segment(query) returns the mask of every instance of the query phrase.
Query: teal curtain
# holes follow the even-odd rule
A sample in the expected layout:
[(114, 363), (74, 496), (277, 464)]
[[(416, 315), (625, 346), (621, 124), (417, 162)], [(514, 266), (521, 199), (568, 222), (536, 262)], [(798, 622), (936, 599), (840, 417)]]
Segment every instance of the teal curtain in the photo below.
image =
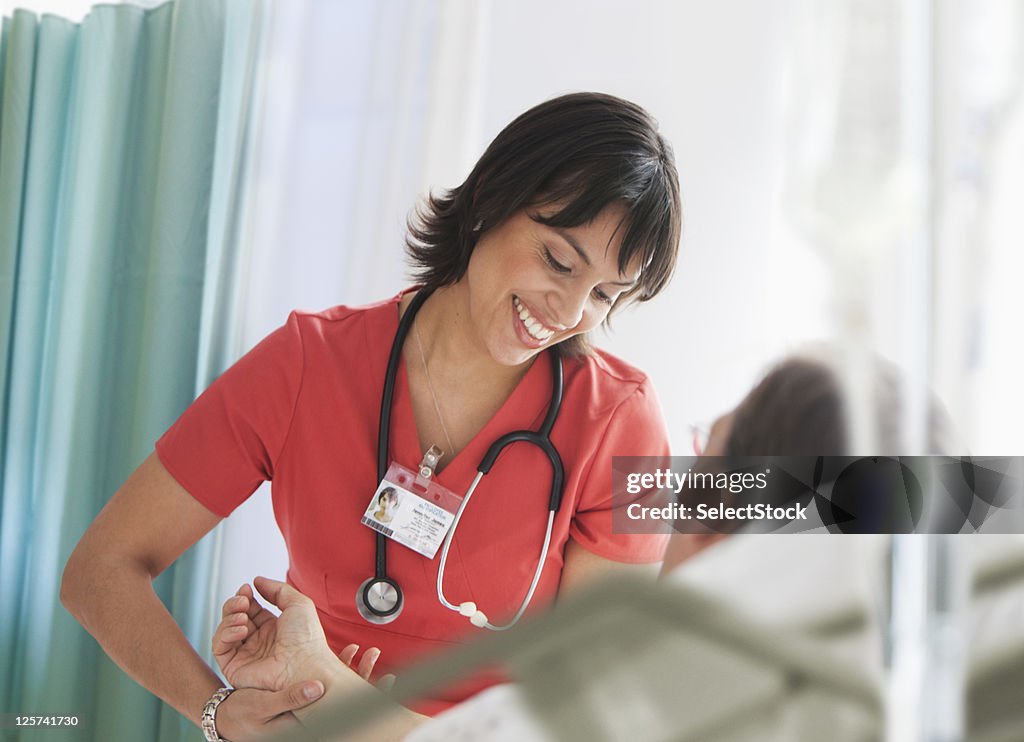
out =
[[(58, 595), (62, 567), (84, 530), (128, 474), (151, 452), (154, 441), (223, 366), (231, 326), (250, 100), (259, 45), (261, 0), (176, 0), (148, 10), (128, 5), (97, 5), (81, 23), (19, 11), (3, 20), (0, 54), (0, 418), (0, 713), (79, 715), (80, 724), (72, 735), (46, 729), (21, 735), (25, 739), (197, 739), (198, 730), (126, 677), (60, 605)], [(215, 607), (209, 588), (215, 542), (208, 537), (157, 580), (158, 592), (196, 647), (206, 648)]]

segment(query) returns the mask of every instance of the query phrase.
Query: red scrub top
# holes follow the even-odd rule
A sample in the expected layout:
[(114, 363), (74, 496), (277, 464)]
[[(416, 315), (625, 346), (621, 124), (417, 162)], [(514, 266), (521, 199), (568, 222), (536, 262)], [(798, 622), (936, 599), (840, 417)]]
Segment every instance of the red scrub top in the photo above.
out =
[[(370, 625), (356, 612), (355, 597), (360, 584), (374, 574), (375, 532), (359, 521), (377, 486), (377, 432), (387, 360), (399, 319), (399, 296), (363, 308), (337, 307), (318, 313), (293, 312), (287, 321), (217, 379), (155, 444), (164, 467), (192, 495), (214, 513), (226, 517), (266, 480), (272, 480), (273, 509), (289, 552), (288, 582), (315, 601), (329, 644), (336, 652), (351, 642), (383, 651), (375, 672), (400, 672), (403, 665), (484, 632), (438, 602), (435, 589), (440, 550), (433, 560), (389, 540), (387, 573), (403, 587), (405, 604), (401, 615), (388, 625)], [(587, 358), (564, 360), (564, 403), (551, 435), (566, 471), (564, 501), (555, 521), (545, 566), (528, 613), (550, 603), (558, 589), (565, 545), (569, 537), (596, 555), (620, 562), (642, 563), (660, 561), (667, 536), (612, 533), (611, 462), (612, 455), (668, 455), (667, 431), (651, 383), (643, 373), (599, 349)], [(552, 467), (538, 447), (520, 443), (507, 448), (477, 489), (460, 522), (445, 570), (445, 596), (455, 604), (472, 599), (493, 623), (505, 623), (518, 608), (532, 579), (546, 530)], [(435, 479), (461, 496), (467, 490), (490, 443), (509, 431), (539, 428), (551, 395), (551, 358), (542, 352), (498, 412)], [(404, 362), (399, 365), (393, 403), (390, 458), (414, 469), (421, 459)], [(416, 706), (421, 713), (435, 714), (500, 680), (492, 674), (474, 678)]]

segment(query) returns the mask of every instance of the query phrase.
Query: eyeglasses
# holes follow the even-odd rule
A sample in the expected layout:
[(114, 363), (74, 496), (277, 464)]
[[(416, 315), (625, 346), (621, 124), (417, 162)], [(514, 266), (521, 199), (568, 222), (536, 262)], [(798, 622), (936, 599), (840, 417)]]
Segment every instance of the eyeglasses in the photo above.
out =
[(693, 452), (697, 456), (702, 456), (706, 450), (709, 437), (709, 426), (702, 424), (690, 424), (690, 428)]

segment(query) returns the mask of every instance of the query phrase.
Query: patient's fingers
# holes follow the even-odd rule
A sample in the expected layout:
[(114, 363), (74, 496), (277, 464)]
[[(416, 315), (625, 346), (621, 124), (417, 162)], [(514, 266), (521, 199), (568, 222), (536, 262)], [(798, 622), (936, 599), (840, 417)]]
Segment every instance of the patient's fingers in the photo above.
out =
[(365, 680), (369, 681), (373, 671), (376, 662), (379, 658), (381, 653), (379, 649), (375, 647), (371, 647), (365, 651), (359, 663), (357, 671), (360, 676)]
[(287, 583), (260, 576), (256, 576), (253, 581), (256, 588), (267, 601), (284, 611), (293, 608), (311, 609), (314, 607), (311, 599)]
[[(377, 647), (371, 647), (365, 651), (357, 667), (353, 669), (365, 680), (369, 681), (371, 675), (374, 667), (382, 652)], [(338, 655), (340, 660), (347, 666), (352, 667), (352, 663), (359, 650), (359, 644), (352, 643), (343, 648)]]
[(396, 678), (395, 674), (386, 674), (381, 677), (376, 684), (377, 688), (386, 693), (390, 692), (395, 684)]
[(212, 644), (212, 651), (215, 656), (221, 656), (234, 650), (248, 636), (250, 629), (250, 623), (245, 613), (233, 613), (224, 617), (218, 627), (213, 637)]
[(240, 598), (248, 602), (240, 609), (247, 613), (255, 628), (262, 626), (267, 621), (275, 618), (274, 614), (265, 609), (256, 599), (251, 586), (247, 583), (241, 586), (232, 600), (235, 598)]
[(339, 658), (345, 665), (350, 667), (353, 660), (359, 649), (359, 644), (352, 643), (343, 648), (339, 654)]
[(247, 611), (249, 604), (248, 599), (244, 596), (236, 594), (225, 601), (222, 607), (222, 618), (234, 613), (243, 612)]
[(233, 613), (224, 617), (220, 623), (217, 630), (219, 632), (231, 629), (244, 629), (247, 631), (251, 629), (251, 624), (246, 613)]

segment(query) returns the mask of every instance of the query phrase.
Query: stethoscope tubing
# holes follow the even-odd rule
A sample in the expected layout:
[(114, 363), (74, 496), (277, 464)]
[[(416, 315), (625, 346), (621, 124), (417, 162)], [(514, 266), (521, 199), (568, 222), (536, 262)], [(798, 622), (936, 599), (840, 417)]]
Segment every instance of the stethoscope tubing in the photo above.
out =
[[(444, 595), (443, 582), (449, 550), (462, 515), (481, 480), (491, 469), (504, 449), (515, 442), (525, 442), (538, 446), (544, 452), (552, 466), (552, 482), (548, 505), (548, 519), (545, 536), (534, 575), (526, 595), (514, 617), (505, 625), (495, 625), (487, 621), (483, 625), (490, 630), (502, 631), (512, 627), (521, 617), (530, 603), (539, 582), (550, 544), (555, 514), (560, 509), (564, 488), (564, 464), (550, 437), (552, 429), (560, 411), (564, 385), (562, 364), (557, 348), (552, 347), (552, 391), (545, 419), (536, 431), (522, 430), (510, 432), (492, 443), (479, 465), (477, 474), (461, 502), (443, 545), (438, 571), (437, 588), (438, 599), (446, 608), (459, 612), (461, 607), (453, 604)], [(383, 481), (389, 466), (390, 424), (398, 367), (406, 338), (414, 318), (432, 292), (421, 289), (413, 298), (400, 321), (389, 355), (384, 384), (378, 430), (378, 446), (377, 467), (378, 481)], [(375, 576), (364, 583), (358, 595), (357, 605), (366, 620), (375, 622), (392, 620), (400, 612), (405, 599), (398, 583), (387, 575), (386, 537), (378, 532), (375, 536)], [(375, 608), (369, 598), (371, 588), (381, 583), (392, 586), (398, 597), (395, 605), (386, 610)], [(371, 615), (362, 612), (364, 607)]]
[[(478, 471), (457, 512), (452, 525), (444, 542), (442, 549), (437, 578), (437, 593), (439, 601), (446, 607), (456, 612), (460, 612), (460, 606), (451, 603), (444, 594), (443, 583), (448, 553), (457, 527), (473, 493), (484, 475), (483, 471)], [(531, 601), (541, 576), (548, 551), (553, 527), (553, 523), (556, 511), (549, 508), (547, 527), (544, 540), (530, 586), (517, 612), (509, 622), (503, 625), (496, 625), (488, 621), (483, 626), (494, 631), (503, 631), (513, 627), (521, 617)]]

